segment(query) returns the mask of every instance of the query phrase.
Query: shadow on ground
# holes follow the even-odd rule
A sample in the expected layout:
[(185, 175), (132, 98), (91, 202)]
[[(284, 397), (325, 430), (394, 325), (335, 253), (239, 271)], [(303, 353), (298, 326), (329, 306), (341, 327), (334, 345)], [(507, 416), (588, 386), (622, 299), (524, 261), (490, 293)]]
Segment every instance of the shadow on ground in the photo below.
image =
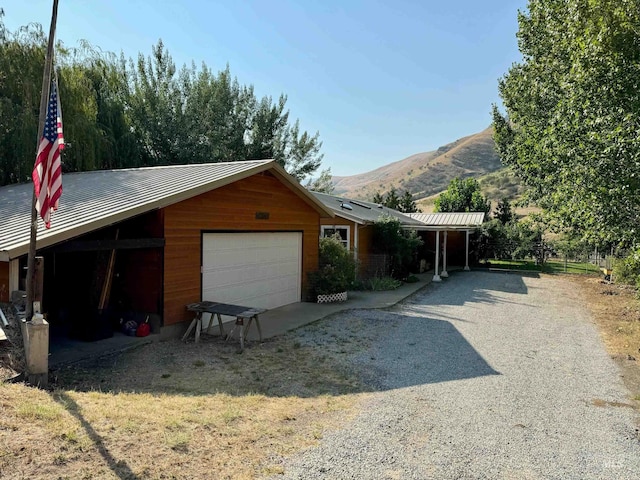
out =
[(149, 344), (130, 351), (94, 359), (58, 369), (53, 374), (56, 388), (84, 391), (145, 392), (156, 394), (207, 395), (219, 393), (235, 396), (251, 394), (279, 397), (286, 396), (309, 397), (379, 391), (429, 383), (445, 382), (497, 374), (450, 322), (431, 318), (420, 318), (395, 312), (363, 309), (339, 313), (308, 326), (261, 343), (251, 342), (242, 354), (237, 354), (237, 346), (216, 336), (204, 336), (199, 344), (174, 340)]

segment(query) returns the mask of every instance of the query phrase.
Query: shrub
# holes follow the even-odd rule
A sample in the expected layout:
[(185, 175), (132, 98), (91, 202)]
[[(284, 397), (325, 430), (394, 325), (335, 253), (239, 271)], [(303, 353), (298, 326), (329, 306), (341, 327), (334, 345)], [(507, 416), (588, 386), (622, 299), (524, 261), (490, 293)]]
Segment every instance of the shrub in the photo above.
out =
[(612, 263), (612, 266), (614, 274), (614, 278), (617, 282), (630, 285), (640, 286), (640, 248), (637, 249), (630, 252), (626, 257), (620, 258), (615, 258)]
[(418, 237), (416, 231), (409, 231), (402, 229), (399, 219), (388, 216), (384, 216), (374, 223), (373, 238), (373, 243), (376, 253), (382, 253), (390, 256), (391, 260), (390, 270), (395, 278), (400, 279), (406, 277), (415, 266), (417, 255), (417, 249), (422, 244), (422, 240)]
[(351, 253), (346, 249), (337, 236), (320, 238), (319, 249), (319, 270), (309, 274), (309, 281), (314, 295), (321, 295), (339, 293), (348, 290), (352, 285), (355, 279), (356, 263)]

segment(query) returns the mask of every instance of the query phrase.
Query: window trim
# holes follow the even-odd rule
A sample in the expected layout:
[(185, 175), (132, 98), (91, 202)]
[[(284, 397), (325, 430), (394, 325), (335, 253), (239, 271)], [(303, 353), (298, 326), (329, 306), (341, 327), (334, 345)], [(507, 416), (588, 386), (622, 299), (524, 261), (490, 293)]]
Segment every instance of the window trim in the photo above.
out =
[[(325, 238), (329, 235), (326, 235), (326, 230), (332, 230), (336, 231), (340, 229), (346, 230), (346, 243), (345, 248), (350, 252), (350, 230), (351, 230), (349, 225), (321, 225), (321, 233), (320, 231), (321, 238)], [(344, 240), (343, 243), (344, 246)]]

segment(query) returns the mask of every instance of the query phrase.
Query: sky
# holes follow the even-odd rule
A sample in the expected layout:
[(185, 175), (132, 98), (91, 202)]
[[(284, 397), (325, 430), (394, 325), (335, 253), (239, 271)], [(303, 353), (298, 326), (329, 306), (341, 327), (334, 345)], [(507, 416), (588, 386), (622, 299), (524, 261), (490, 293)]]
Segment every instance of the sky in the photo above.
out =
[[(367, 0), (215, 0), (59, 0), (56, 39), (73, 48), (83, 39), (95, 47), (131, 58), (149, 54), (160, 38), (178, 66), (204, 63), (215, 72), (228, 66), (241, 85), (253, 85), (257, 97), (286, 95), (291, 120), (299, 119), (301, 129), (313, 134), (319, 132), (324, 156), (321, 168), (330, 168), (333, 175), (342, 176), (367, 172), (417, 153), (431, 151), (464, 136), (479, 132), (491, 125), (491, 104), (500, 102), (497, 83), (513, 63), (520, 60), (516, 39), (518, 10), (526, 11), (527, 0), (399, 0), (389, 1)], [(5, 25), (11, 32), (28, 23), (40, 23), (48, 33), (53, 0), (0, 0)]]

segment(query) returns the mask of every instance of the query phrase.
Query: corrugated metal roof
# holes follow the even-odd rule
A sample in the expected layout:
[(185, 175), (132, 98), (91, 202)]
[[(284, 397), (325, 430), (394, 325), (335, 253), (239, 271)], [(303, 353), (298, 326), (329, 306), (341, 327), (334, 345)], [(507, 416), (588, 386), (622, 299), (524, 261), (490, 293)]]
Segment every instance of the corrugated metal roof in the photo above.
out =
[(373, 203), (359, 200), (353, 200), (342, 197), (316, 192), (312, 192), (322, 203), (328, 207), (338, 216), (355, 222), (361, 224), (366, 224), (375, 222), (381, 217), (385, 215), (391, 216), (397, 218), (403, 226), (409, 227), (422, 225), (420, 222), (396, 210)]
[(485, 215), (484, 212), (458, 212), (454, 213), (450, 212), (444, 212), (440, 213), (414, 213), (408, 214), (414, 219), (429, 227), (457, 228), (464, 227), (478, 227), (483, 223)]
[[(63, 175), (63, 195), (60, 201), (60, 208), (53, 215), (50, 229), (46, 230), (42, 222), (38, 220), (37, 248), (42, 248), (157, 208), (161, 208), (267, 170), (271, 170), (274, 174), (297, 190), (324, 215), (332, 213), (272, 159), (250, 161), (184, 165), (72, 173)], [(0, 259), (5, 261), (28, 253), (33, 187), (32, 183), (0, 187)]]

